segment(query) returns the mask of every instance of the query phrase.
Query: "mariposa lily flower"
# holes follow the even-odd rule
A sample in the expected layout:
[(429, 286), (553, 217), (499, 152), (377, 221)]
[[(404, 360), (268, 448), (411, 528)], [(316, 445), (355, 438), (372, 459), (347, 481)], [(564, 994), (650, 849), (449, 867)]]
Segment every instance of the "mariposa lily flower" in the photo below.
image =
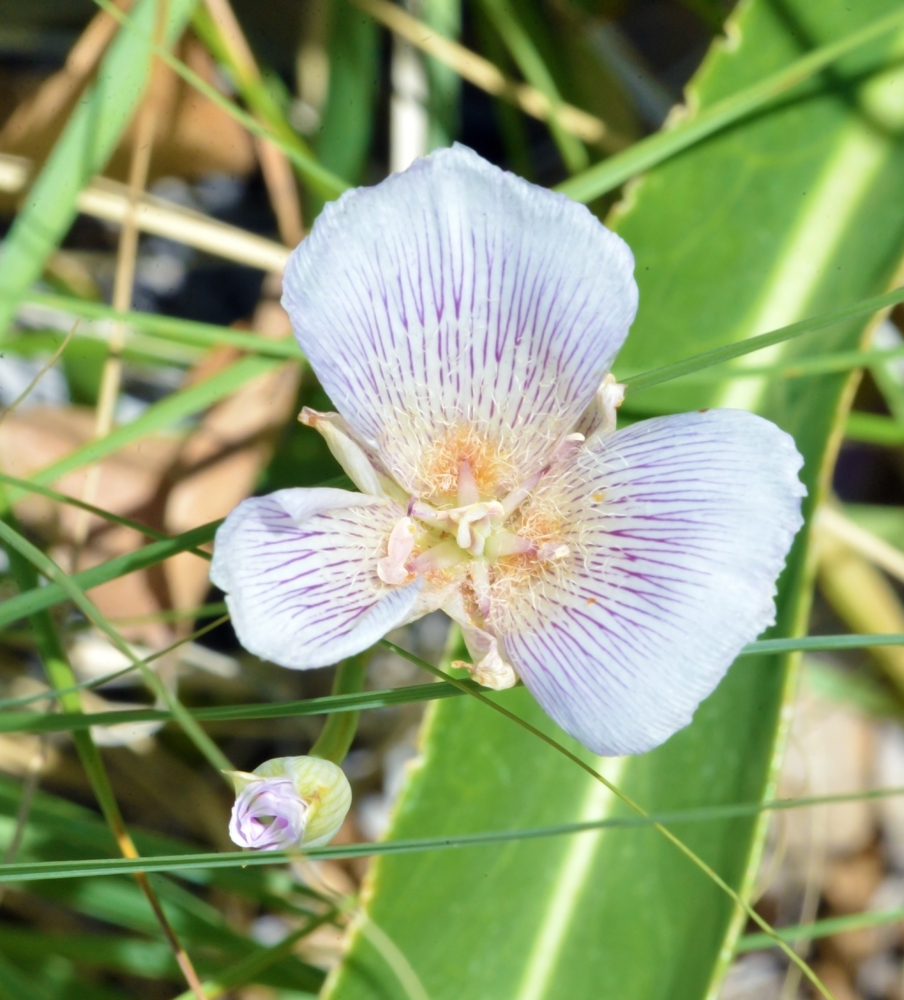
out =
[(338, 831), (350, 807), (352, 796), (350, 785), (342, 769), (331, 761), (311, 756), (274, 758), (260, 765), (252, 772), (227, 772), (237, 792), (229, 826), (230, 838), (240, 847), (255, 850), (286, 850), (303, 846), (312, 847), (328, 843)]
[(747, 411), (708, 411), (652, 419), (614, 430), (621, 389), (608, 373), (636, 312), (632, 252), (584, 207), (495, 168), (461, 145), (432, 155), (374, 187), (351, 191), (327, 208), (288, 262), (284, 297), (298, 340), (338, 413), (303, 412), (301, 420), (319, 430), (360, 493), (334, 489), (291, 489), (243, 502), (217, 532), (212, 578), (224, 591), (239, 638), (248, 649), (280, 665), (301, 669), (323, 666), (365, 649), (393, 628), (440, 608), (461, 625), (477, 681), (497, 689), (523, 681), (549, 715), (593, 752), (610, 755), (647, 751), (687, 724), (744, 645), (774, 621), (775, 582), (800, 522), (800, 458), (789, 435)]

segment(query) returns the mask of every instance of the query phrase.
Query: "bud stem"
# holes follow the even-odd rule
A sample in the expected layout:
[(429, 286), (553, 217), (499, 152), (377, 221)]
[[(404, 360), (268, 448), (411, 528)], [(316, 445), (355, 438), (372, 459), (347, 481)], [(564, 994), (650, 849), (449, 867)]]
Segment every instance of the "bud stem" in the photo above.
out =
[[(318, 738), (309, 752), (309, 756), (315, 756), (340, 765), (348, 753), (357, 730), (359, 712), (335, 712), (328, 715), (326, 722)], [(334, 695), (355, 693), (362, 690), (367, 666), (371, 656), (371, 649), (346, 659), (337, 666), (332, 689)]]

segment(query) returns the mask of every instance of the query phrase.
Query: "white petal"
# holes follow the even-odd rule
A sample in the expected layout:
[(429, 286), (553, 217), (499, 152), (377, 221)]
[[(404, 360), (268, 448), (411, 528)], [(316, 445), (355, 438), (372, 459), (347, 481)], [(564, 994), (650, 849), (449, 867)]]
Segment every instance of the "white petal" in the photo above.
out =
[(384, 585), (376, 573), (377, 561), (385, 555), (389, 532), (406, 511), (395, 502), (334, 489), (288, 489), (242, 502), (218, 529), (210, 579), (224, 591), (238, 639), (249, 651), (283, 666), (301, 669), (328, 665), (363, 650), (410, 617), (422, 585), (417, 581), (398, 587)]
[(511, 600), (503, 620), (496, 623), (506, 654), (544, 709), (568, 732), (597, 754), (618, 755), (649, 750), (689, 723), (698, 704), (711, 693), (743, 646), (774, 622), (775, 581), (801, 522), (800, 499), (806, 492), (796, 476), (802, 462), (791, 438), (772, 424), (747, 412), (722, 410), (653, 419), (591, 439), (559, 482), (541, 485), (531, 503), (548, 506), (566, 519), (562, 538), (572, 551), (548, 581), (537, 583), (517, 601)]
[(351, 191), (324, 209), (311, 234), (293, 253), (286, 272), (284, 301), (300, 344), (333, 402), (360, 438), (380, 451), (393, 477), (415, 494), (428, 493), (432, 474), (423, 465), (445, 436), (470, 426), (523, 475), (538, 467), (589, 404), (626, 335), (637, 306), (632, 254), (622, 240), (602, 226), (585, 207), (495, 168), (463, 146), (434, 153), (374, 188)]

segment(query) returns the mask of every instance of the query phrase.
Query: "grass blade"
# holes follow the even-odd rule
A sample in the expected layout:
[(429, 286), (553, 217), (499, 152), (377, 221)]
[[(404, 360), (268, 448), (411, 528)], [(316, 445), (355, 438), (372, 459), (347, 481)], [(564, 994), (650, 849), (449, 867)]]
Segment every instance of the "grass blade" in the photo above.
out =
[[(464, 680), (454, 683), (450, 681), (342, 695), (333, 695), (299, 701), (209, 707), (187, 711), (198, 722), (223, 722), (286, 718), (345, 712), (354, 712), (453, 697), (466, 693), (479, 693), (485, 690), (473, 681)], [(140, 722), (165, 722), (174, 720), (172, 713), (159, 709), (148, 708), (103, 712), (84, 716), (80, 714), (55, 714), (16, 712), (0, 712), (0, 732), (46, 733), (85, 728), (94, 725), (113, 725)], [(804, 651), (808, 652), (904, 645), (904, 635), (883, 635), (818, 636), (762, 640), (748, 645), (741, 653), (741, 657)]]
[[(85, 318), (121, 322), (148, 335), (179, 343), (208, 348), (232, 346), (254, 354), (291, 360), (303, 360), (295, 339), (273, 340), (252, 333), (244, 333), (225, 327), (138, 311), (120, 312), (102, 303), (59, 295), (32, 292), (25, 297), (25, 301)], [(74, 337), (93, 335), (76, 330)]]
[(794, 323), (784, 327), (731, 344), (634, 376), (621, 377), (629, 391), (638, 392), (671, 380), (679, 378), (815, 331), (821, 330), (848, 319), (872, 314), (904, 301), (904, 288), (897, 288), (889, 292), (866, 299), (854, 304)]
[[(216, 521), (196, 528), (165, 541), (156, 542), (73, 575), (71, 579), (82, 591), (136, 571), (155, 565), (180, 552), (191, 551), (212, 540), (221, 521)], [(56, 584), (52, 583), (44, 587), (35, 587), (5, 601), (0, 607), (0, 629), (13, 622), (66, 600), (66, 592)]]
[(153, 44), (150, 32), (132, 16), (125, 14), (108, 0), (93, 0), (96, 4), (117, 20), (126, 30), (128, 34), (138, 38), (185, 81), (241, 124), (253, 134), (271, 142), (282, 150), (311, 188), (327, 199), (337, 198), (348, 187), (347, 183), (333, 174), (295, 144), (290, 145), (270, 128), (262, 125), (253, 116), (246, 113), (172, 54), (167, 48)]
[[(525, 829), (504, 830), (390, 841), (337, 845), (311, 849), (303, 854), (309, 860), (337, 860), (393, 854), (406, 854), (437, 850), (487, 846), (525, 840), (574, 835), (604, 829), (628, 829), (647, 828), (666, 823), (673, 825), (709, 822), (763, 813), (893, 797), (904, 795), (904, 788), (888, 788), (856, 793), (697, 808), (644, 816), (608, 817), (600, 820)], [(70, 878), (129, 873), (139, 870), (151, 872), (185, 872), (203, 868), (217, 869), (287, 863), (300, 857), (298, 852), (269, 851), (265, 852), (228, 852), (145, 856), (139, 860), (96, 858), (72, 861), (26, 862), (0, 866), (0, 883), (55, 878)]]

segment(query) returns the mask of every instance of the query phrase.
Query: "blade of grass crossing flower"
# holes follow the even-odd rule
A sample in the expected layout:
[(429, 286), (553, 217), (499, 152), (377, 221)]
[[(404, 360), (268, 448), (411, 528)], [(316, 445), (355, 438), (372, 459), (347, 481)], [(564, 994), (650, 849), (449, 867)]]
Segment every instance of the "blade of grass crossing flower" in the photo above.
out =
[[(447, 683), (419, 685), (358, 693), (333, 695), (300, 701), (211, 707), (188, 711), (197, 722), (214, 723), (297, 717), (337, 713), (357, 714), (362, 711), (398, 705), (453, 698), (464, 693), (466, 687), (481, 690), (477, 685), (465, 680), (457, 684)], [(26, 698), (0, 701), (0, 732), (47, 733), (87, 728), (93, 725), (109, 726), (139, 722), (167, 722), (175, 718), (172, 712), (150, 708), (92, 713), (90, 718), (80, 714), (11, 712), (7, 710), (48, 698), (45, 693)], [(823, 651), (870, 648), (904, 644), (904, 635), (840, 635), (767, 640), (752, 644), (741, 654), (750, 657), (799, 651)], [(78, 685), (76, 689), (97, 686), (137, 668), (133, 665), (100, 680)], [(226, 621), (225, 616), (196, 633), (194, 638)], [(175, 644), (143, 661), (148, 663), (180, 645)]]
[(589, 202), (617, 188), (632, 177), (656, 166), (715, 133), (757, 112), (850, 53), (888, 35), (904, 24), (904, 14), (899, 10), (877, 19), (837, 41), (818, 48), (778, 71), (700, 111), (672, 127), (640, 141), (633, 146), (559, 185), (557, 189), (578, 201)]
[[(103, 58), (96, 79), (76, 106), (4, 243), (3, 265), (0, 269), (0, 341), (4, 336), (21, 299), (30, 286), (40, 275), (47, 257), (64, 236), (76, 216), (76, 200), (80, 192), (94, 175), (102, 171), (128, 123), (146, 84), (150, 60), (150, 40), (157, 0), (137, 0), (131, 15), (145, 33), (135, 36), (122, 31), (112, 42)], [(196, 0), (170, 0), (166, 36), (169, 45), (182, 34)]]
[(791, 361), (781, 361), (775, 364), (763, 366), (741, 366), (725, 371), (702, 370), (694, 373), (695, 381), (725, 382), (737, 379), (761, 379), (765, 376), (773, 378), (800, 378), (816, 375), (849, 372), (857, 368), (881, 366), (904, 358), (904, 348), (894, 348), (833, 352), (822, 355)]
[(140, 670), (145, 681), (154, 694), (166, 704), (187, 735), (216, 771), (232, 770), (231, 763), (181, 704), (176, 696), (149, 666), (144, 660), (140, 659), (77, 584), (52, 560), (6, 523), (0, 520), (0, 537), (7, 547), (14, 549), (34, 566), (44, 576), (58, 585), (95, 626), (109, 638), (112, 644)]
[[(618, 376), (627, 386), (629, 391), (638, 392), (684, 376), (694, 374), (705, 369), (832, 326), (845, 320), (873, 314), (904, 301), (904, 288), (897, 288), (889, 292), (818, 316), (806, 319), (776, 330), (734, 343), (637, 375)], [(856, 367), (857, 361), (853, 351), (844, 356), (854, 358), (853, 363), (842, 367)], [(722, 378), (739, 373), (720, 373)], [(808, 359), (817, 364), (820, 359)], [(862, 353), (866, 357), (866, 352), (857, 352), (857, 358)], [(821, 373), (818, 367), (814, 373)]]
[[(452, 685), (428, 684), (353, 694), (335, 695), (301, 701), (212, 707), (191, 710), (192, 717), (199, 722), (209, 723), (298, 717), (339, 713), (356, 714), (361, 711), (459, 696), (463, 692)], [(134, 709), (94, 713), (89, 717), (80, 714), (0, 712), (0, 732), (19, 732), (46, 733), (88, 728), (94, 725), (130, 724), (143, 721), (166, 722), (174, 718), (170, 711), (153, 708)]]
[[(138, 853), (126, 828), (101, 757), (89, 731), (73, 733), (73, 741), (99, 805), (122, 855), (128, 859), (136, 859)], [(54, 688), (70, 688), (75, 682), (75, 677), (55, 627), (48, 613), (44, 611), (32, 615), (31, 622), (48, 679)], [(172, 928), (146, 875), (136, 871), (135, 878), (153, 911), (156, 919), (166, 938), (189, 987), (198, 1000), (203, 1000), (200, 984), (191, 961)], [(0, 534), (20, 587), (32, 587), (37, 583), (36, 568), (16, 542), (22, 537), (9, 523), (12, 519), (7, 501), (0, 487)], [(81, 712), (81, 704), (77, 693), (61, 695), (61, 703), (68, 712)]]

